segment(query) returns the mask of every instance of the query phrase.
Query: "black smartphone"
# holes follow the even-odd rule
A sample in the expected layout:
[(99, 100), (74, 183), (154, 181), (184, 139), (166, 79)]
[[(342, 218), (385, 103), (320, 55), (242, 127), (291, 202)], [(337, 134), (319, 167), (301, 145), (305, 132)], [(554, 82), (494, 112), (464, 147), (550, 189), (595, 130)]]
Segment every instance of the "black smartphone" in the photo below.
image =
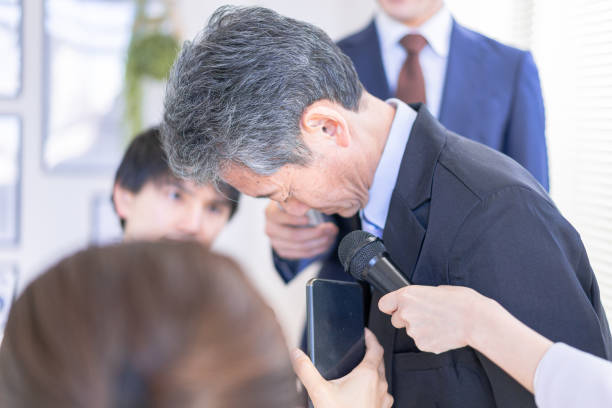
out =
[(324, 378), (328, 380), (338, 378), (347, 374), (362, 361), (365, 353), (363, 290), (360, 284), (353, 282), (348, 282), (314, 278), (309, 281), (306, 286), (307, 298), (307, 343), (308, 353), (313, 363)]

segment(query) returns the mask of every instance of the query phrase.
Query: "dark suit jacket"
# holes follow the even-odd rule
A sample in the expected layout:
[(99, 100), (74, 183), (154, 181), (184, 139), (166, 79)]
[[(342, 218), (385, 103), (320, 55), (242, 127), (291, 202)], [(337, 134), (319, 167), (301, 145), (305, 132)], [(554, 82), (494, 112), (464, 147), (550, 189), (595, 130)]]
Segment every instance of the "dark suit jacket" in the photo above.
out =
[[(530, 171), (543, 186), (548, 190), (548, 167), (544, 128), (545, 128), (544, 110), (537, 69), (530, 53), (507, 46), (465, 28), (453, 21), (445, 82), (440, 110), (440, 122), (450, 130), (502, 152), (513, 158)], [(351, 59), (365, 88), (373, 95), (383, 100), (392, 97), (384, 71), (376, 26), (372, 21), (365, 29), (340, 41), (338, 45)], [(324, 260), (319, 276), (330, 279), (351, 280), (343, 270), (337, 258), (337, 246), (341, 239), (358, 225), (358, 220), (347, 220), (335, 215), (334, 221), (339, 227), (338, 240), (328, 253), (318, 258)], [(290, 281), (308, 262), (289, 261), (272, 254), (276, 268), (285, 281)]]
[[(530, 53), (507, 46), (465, 28), (453, 21), (445, 82), (440, 110), (440, 122), (450, 130), (502, 152), (513, 158), (532, 173), (547, 190), (549, 186), (544, 110), (537, 69)], [(350, 57), (366, 90), (382, 100), (392, 97), (384, 71), (376, 26), (373, 20), (365, 29), (338, 42), (342, 51)], [(336, 216), (333, 221), (340, 227), (336, 245), (324, 256), (320, 276), (331, 279), (349, 279), (342, 269), (336, 255), (337, 245), (343, 236), (354, 229), (355, 223)], [(275, 266), (285, 281), (291, 280), (308, 262), (287, 261), (273, 254)]]
[[(545, 116), (537, 68), (530, 53), (504, 45), (473, 31), (469, 30), (453, 21), (447, 67), (439, 117), (439, 121), (447, 128), (465, 137), (485, 144), (510, 156), (531, 172), (544, 187), (548, 189), (548, 168), (545, 135)], [(383, 66), (376, 25), (372, 21), (365, 29), (339, 42), (339, 46), (352, 60), (362, 83), (368, 92), (383, 100), (393, 97), (390, 92)]]
[[(598, 286), (579, 235), (559, 212), (545, 191), (527, 171), (505, 155), (448, 131), (435, 120), (423, 106), (414, 105), (418, 112), (402, 161), (398, 178), (391, 200), (383, 239), (390, 256), (411, 282), (423, 285), (457, 285), (468, 286), (497, 301), (518, 319), (553, 341), (561, 341), (601, 357), (610, 358), (612, 351), (610, 332), (600, 300)], [(377, 303), (380, 294), (375, 293), (371, 303), (369, 325), (384, 347), (387, 376), (396, 407), (471, 407), (535, 407), (535, 401), (529, 393), (483, 356), (468, 347), (436, 355), (419, 351), (405, 332), (393, 329), (388, 316), (378, 312)]]

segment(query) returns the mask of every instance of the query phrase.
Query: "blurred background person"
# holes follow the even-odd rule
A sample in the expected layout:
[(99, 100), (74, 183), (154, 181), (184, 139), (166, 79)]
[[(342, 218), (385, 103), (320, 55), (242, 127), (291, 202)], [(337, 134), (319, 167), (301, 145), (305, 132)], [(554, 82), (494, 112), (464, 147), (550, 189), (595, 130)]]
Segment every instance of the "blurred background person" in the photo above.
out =
[(466, 287), (448, 286), (431, 287), (414, 285), (406, 287), (386, 295), (379, 300), (379, 310), (391, 315), (392, 324), (399, 329), (404, 329), (422, 351), (438, 353), (467, 346), (473, 347), (499, 366), (534, 395), (539, 408), (608, 407), (612, 405), (612, 363), (562, 343), (555, 343), (536, 332), (515, 318), (496, 301), (481, 295), (474, 290)]
[(432, 114), (447, 128), (463, 136), (482, 143), (511, 157), (528, 170), (548, 190), (548, 165), (545, 132), (544, 106), (537, 69), (530, 52), (507, 46), (461, 25), (454, 19), (444, 0), (377, 0), (380, 8), (375, 17), (363, 30), (339, 41), (339, 46), (352, 60), (366, 90), (383, 100), (395, 97), (407, 103), (424, 102)]
[[(0, 352), (0, 404), (4, 407), (127, 407), (288, 408), (300, 406), (295, 377), (281, 330), (271, 310), (248, 282), (235, 263), (226, 258), (209, 252), (196, 243), (164, 241), (123, 244), (109, 247), (90, 248), (61, 261), (29, 285), (12, 308)], [(390, 408), (392, 400), (386, 391), (381, 347), (371, 333), (366, 333), (368, 349), (363, 361), (352, 373), (335, 382), (307, 382), (308, 386), (325, 387), (319, 392), (313, 392), (316, 408)], [(314, 378), (316, 371), (303, 355), (298, 355), (295, 363), (299, 373), (309, 379)]]
[(135, 137), (128, 147), (115, 176), (112, 200), (115, 210), (118, 214), (125, 240), (170, 238), (177, 239), (193, 239), (209, 247), (237, 210), (239, 194), (235, 189), (224, 183), (219, 183), (218, 188), (210, 184), (200, 185), (191, 181), (183, 180), (173, 175), (168, 166), (166, 156), (162, 149), (158, 129), (153, 127)]

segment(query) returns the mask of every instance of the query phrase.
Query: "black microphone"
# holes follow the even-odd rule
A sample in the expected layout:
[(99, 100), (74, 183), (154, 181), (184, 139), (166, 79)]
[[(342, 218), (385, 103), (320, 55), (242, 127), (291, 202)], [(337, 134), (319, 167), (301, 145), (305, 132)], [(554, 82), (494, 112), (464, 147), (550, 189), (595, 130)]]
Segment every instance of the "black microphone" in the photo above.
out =
[(375, 236), (363, 230), (356, 230), (346, 235), (340, 243), (338, 250), (338, 256), (346, 272), (350, 273), (355, 279), (368, 282), (376, 289), (384, 294), (397, 290), (410, 284), (399, 271), (393, 263), (387, 253), (383, 242)]

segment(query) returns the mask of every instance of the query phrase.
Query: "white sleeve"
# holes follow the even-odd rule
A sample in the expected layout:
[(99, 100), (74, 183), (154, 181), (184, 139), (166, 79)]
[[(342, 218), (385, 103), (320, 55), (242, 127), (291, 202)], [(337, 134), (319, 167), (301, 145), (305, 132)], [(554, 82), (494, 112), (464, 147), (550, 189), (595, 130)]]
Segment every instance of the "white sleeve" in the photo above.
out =
[(612, 407), (612, 363), (579, 350), (562, 343), (555, 343), (544, 355), (537, 368), (534, 380), (535, 400), (539, 408), (590, 407), (588, 408)]

